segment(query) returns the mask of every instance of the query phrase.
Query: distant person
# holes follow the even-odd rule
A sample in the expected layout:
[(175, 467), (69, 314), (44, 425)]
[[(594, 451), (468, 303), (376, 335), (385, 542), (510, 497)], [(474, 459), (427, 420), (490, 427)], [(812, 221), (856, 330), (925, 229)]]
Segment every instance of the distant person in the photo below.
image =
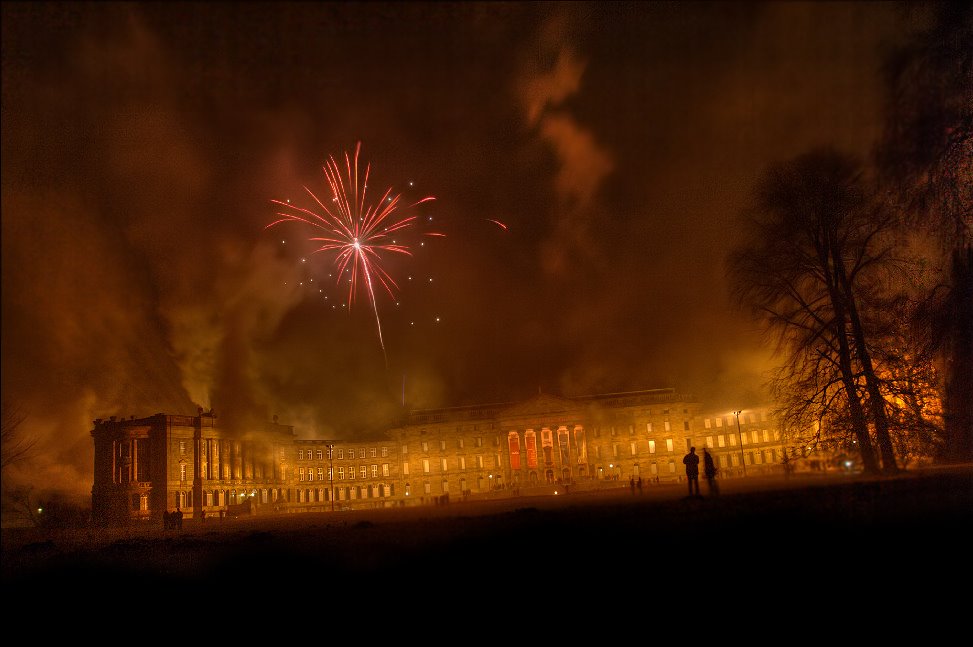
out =
[(630, 476), (630, 490), (632, 495), (636, 494), (635, 493), (635, 491), (636, 485), (635, 480), (633, 475), (631, 478)]
[(686, 467), (686, 473), (690, 497), (695, 496), (699, 498), (700, 494), (698, 477), (699, 475), (699, 457), (696, 453), (696, 447), (691, 447), (689, 453), (684, 456), (683, 461)]
[(716, 466), (712, 455), (709, 453), (707, 448), (704, 448), (703, 452), (704, 466), (704, 473), (708, 486), (708, 493), (712, 496), (717, 496), (719, 493), (719, 487), (716, 478), (718, 470)]
[(637, 481), (637, 485), (638, 493), (641, 495), (643, 491), (643, 482), (641, 476), (640, 476)]

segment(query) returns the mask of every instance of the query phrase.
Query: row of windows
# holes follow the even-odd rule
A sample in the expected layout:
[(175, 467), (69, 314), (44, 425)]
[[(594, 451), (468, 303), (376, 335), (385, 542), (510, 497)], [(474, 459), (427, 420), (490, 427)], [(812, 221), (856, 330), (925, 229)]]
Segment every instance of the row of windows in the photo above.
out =
[[(394, 495), (394, 489), (391, 485), (383, 484), (370, 484), (366, 486), (351, 486), (334, 488), (334, 497), (336, 501), (390, 497)], [(323, 503), (331, 501), (331, 492), (329, 488), (296, 489), (296, 503)]]
[[(366, 448), (362, 447), (357, 449), (353, 448), (346, 450), (342, 448), (335, 448), (333, 452), (333, 457), (329, 455), (328, 459), (343, 460), (352, 460), (356, 458), (362, 459), (366, 458)], [(325, 451), (322, 447), (321, 449), (298, 449), (298, 460), (325, 460)], [(380, 449), (380, 454), (383, 458), (388, 456), (388, 447), (384, 446), (380, 448), (373, 447), (367, 448), (367, 457), (374, 458), (378, 457)]]
[[(739, 437), (741, 446), (745, 446), (751, 443), (755, 444), (771, 442), (771, 436), (774, 442), (780, 442), (780, 432), (775, 429), (771, 435), (770, 430), (763, 429), (727, 435), (721, 434), (716, 436), (708, 435), (704, 438), (705, 447), (710, 448), (717, 447), (721, 448), (737, 446)], [(634, 441), (629, 444), (629, 455), (634, 456), (639, 454), (638, 442)], [(657, 454), (657, 444), (655, 440), (648, 440), (648, 454)], [(674, 452), (673, 439), (665, 439), (665, 452), (670, 453)], [(614, 443), (612, 447), (613, 457), (617, 458), (620, 454), (620, 445)], [(686, 452), (693, 444), (693, 438), (685, 438)], [(594, 454), (596, 458), (601, 458), (601, 447), (596, 445)]]
[[(781, 461), (781, 451), (774, 449), (766, 449), (743, 452), (745, 466), (777, 463)], [(660, 463), (663, 471), (667, 471), (671, 475), (681, 472), (682, 465), (671, 459), (667, 461), (658, 462), (654, 461), (642, 467), (647, 467), (650, 475), (655, 476), (660, 473)], [(715, 456), (720, 468), (735, 467), (740, 467), (741, 455), (738, 451), (737, 453)], [(598, 465), (598, 469), (603, 472), (606, 467)], [(608, 468), (614, 468), (619, 466), (611, 465)]]
[[(721, 434), (716, 436), (710, 435), (704, 438), (705, 447), (734, 448), (738, 445), (738, 436), (734, 434), (728, 435)], [(738, 434), (743, 447), (751, 443), (770, 442), (771, 432), (766, 429)], [(457, 456), (456, 461), (456, 468), (461, 471), (468, 468), (466, 456)], [(628, 446), (629, 456), (636, 456), (640, 454), (638, 441), (633, 441)], [(449, 459), (444, 457), (438, 459), (440, 472), (449, 472)], [(432, 459), (422, 459), (421, 464), (423, 474), (431, 473)], [(674, 439), (668, 437), (665, 441), (665, 452), (671, 454), (675, 452)], [(648, 452), (651, 456), (659, 451), (656, 440), (648, 440)], [(611, 450), (613, 458), (620, 458), (623, 445), (613, 444)], [(484, 469), (484, 457), (480, 455), (474, 455), (475, 469)], [(602, 459), (602, 446), (594, 446), (593, 459)], [(410, 472), (409, 462), (402, 462), (402, 475), (408, 476)], [(686, 452), (694, 441), (690, 438), (685, 438)], [(774, 441), (779, 441), (779, 431), (775, 430), (772, 435)]]
[[(645, 422), (645, 431), (650, 434), (655, 431), (654, 422)], [(441, 438), (438, 442), (440, 451), (446, 451), (448, 446), (448, 441)], [(421, 443), (421, 452), (428, 452), (430, 447), (430, 442), (424, 439)], [(461, 449), (465, 447), (465, 438), (455, 438), (456, 447)], [(663, 431), (668, 432), (672, 431), (672, 426), (670, 420), (663, 421)], [(591, 432), (594, 437), (600, 437), (602, 432), (601, 427), (592, 427)], [(483, 437), (474, 437), (474, 447), (483, 447)], [(635, 435), (638, 425), (630, 424), (628, 428), (629, 435)], [(618, 435), (618, 430), (614, 425), (608, 428), (611, 437)], [(683, 431), (690, 431), (690, 422), (687, 420), (683, 420)], [(402, 445), (401, 454), (409, 454), (409, 445)], [(710, 428), (710, 421), (706, 418), (706, 427)]]
[[(458, 426), (454, 429), (456, 434), (460, 434), (464, 431), (463, 427)], [(667, 408), (662, 410), (661, 415), (670, 416), (670, 409)], [(641, 411), (642, 415), (648, 416), (652, 415), (651, 410)], [(478, 438), (474, 440), (478, 443), (477, 446), (482, 446), (482, 438)], [(424, 435), (428, 432), (425, 429), (421, 429), (419, 434)], [(477, 431), (479, 426), (475, 424), (472, 427), (472, 431)], [(683, 409), (682, 414), (689, 414), (689, 409)], [(634, 425), (630, 425), (630, 429), (634, 434)], [(462, 439), (459, 439), (460, 445), (462, 448)], [(493, 423), (489, 426), (493, 429)], [(445, 441), (441, 441), (441, 443), (445, 443)], [(445, 449), (444, 445), (441, 449)]]
[[(479, 448), (484, 446), (483, 438), (478, 436), (473, 439), (473, 446)], [(457, 448), (462, 449), (466, 446), (466, 438), (457, 438), (455, 440)], [(429, 452), (430, 443), (428, 440), (421, 440), (421, 448), (422, 452)], [(447, 448), (447, 439), (440, 439), (438, 442), (440, 451), (445, 451)], [(401, 450), (401, 454), (409, 454), (409, 445), (402, 445)]]
[[(457, 469), (462, 470), (468, 469), (467, 456), (456, 457)], [(474, 465), (476, 469), (484, 469), (485, 462), (483, 455), (474, 455)], [(422, 469), (423, 473), (431, 473), (431, 463), (430, 459), (422, 459)], [(441, 458), (439, 461), (440, 472), (448, 472), (448, 458)], [(402, 472), (404, 476), (408, 476), (410, 472), (409, 462), (402, 462)]]
[[(704, 419), (704, 428), (709, 429), (715, 425), (716, 429), (724, 426), (724, 420), (726, 427), (731, 427), (735, 425), (736, 420), (736, 416), (732, 415), (728, 415), (724, 417), (717, 417), (713, 419), (708, 418)], [(739, 419), (740, 424), (754, 424), (758, 422), (758, 415), (755, 413), (742, 414)], [(766, 422), (768, 414), (764, 411), (759, 413), (759, 422)]]
[[(384, 478), (390, 477), (390, 468), (388, 463), (380, 465), (374, 464), (369, 466), (365, 465), (358, 466), (357, 469), (353, 466), (346, 469), (342, 466), (335, 468), (336, 472), (336, 480), (355, 479), (357, 473), (359, 478), (363, 479), (372, 478), (378, 478), (380, 474)], [(299, 480), (304, 481), (325, 480), (326, 476), (326, 468), (322, 467), (315, 468), (311, 467), (307, 468), (301, 467), (298, 470)], [(327, 476), (330, 480), (332, 473), (330, 466), (327, 470)]]

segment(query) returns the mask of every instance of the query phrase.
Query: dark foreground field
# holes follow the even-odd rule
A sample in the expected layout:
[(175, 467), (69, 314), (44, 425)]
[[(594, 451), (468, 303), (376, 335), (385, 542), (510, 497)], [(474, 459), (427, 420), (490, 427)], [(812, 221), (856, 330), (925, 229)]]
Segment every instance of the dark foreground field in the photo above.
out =
[(454, 504), (443, 506), (186, 523), (180, 532), (157, 528), (61, 531), (3, 530), (2, 570), (6, 614), (33, 613), (53, 605), (82, 614), (103, 611), (119, 602), (141, 609), (161, 605), (156, 613), (206, 620), (206, 610), (245, 618), (252, 608), (255, 619), (275, 608), (292, 622), (300, 621), (301, 609), (314, 608), (343, 618), (436, 613), (481, 613), (486, 607), (499, 616), (560, 610), (562, 622), (574, 622), (573, 613), (706, 613), (731, 619), (737, 612), (757, 624), (769, 611), (813, 616), (822, 606), (852, 613), (862, 604), (956, 605), (968, 597), (973, 548), (973, 469), (926, 470), (897, 478), (767, 482), (761, 488), (725, 481), (720, 498), (685, 499), (682, 489), (661, 489), (632, 497), (626, 488), (607, 493)]

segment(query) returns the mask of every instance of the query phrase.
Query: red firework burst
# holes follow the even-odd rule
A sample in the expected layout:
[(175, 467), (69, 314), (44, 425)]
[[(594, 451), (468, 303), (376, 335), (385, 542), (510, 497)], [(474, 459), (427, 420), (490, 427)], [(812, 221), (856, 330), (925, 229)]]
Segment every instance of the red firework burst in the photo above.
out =
[[(392, 187), (387, 188), (378, 203), (369, 204), (366, 199), (370, 164), (366, 165), (363, 178), (359, 174), (359, 157), (362, 142), (357, 142), (353, 159), (345, 152), (345, 177), (334, 157), (329, 157), (323, 168), (332, 196), (330, 207), (305, 185), (305, 190), (318, 209), (295, 206), (288, 201), (274, 200), (270, 201), (287, 210), (277, 212), (279, 218), (268, 224), (265, 229), (291, 221), (322, 232), (308, 239), (320, 245), (313, 252), (333, 252), (338, 279), (350, 273), (348, 303), (350, 308), (360, 287), (365, 287), (374, 312), (379, 340), (384, 354), (385, 350), (374, 285), (377, 281), (393, 297), (398, 285), (390, 274), (382, 267), (384, 255), (388, 253), (412, 255), (408, 246), (392, 239), (391, 234), (416, 225), (416, 215), (399, 218), (396, 214), (400, 206), (401, 194), (393, 194)], [(429, 195), (406, 207), (411, 208), (436, 198)]]

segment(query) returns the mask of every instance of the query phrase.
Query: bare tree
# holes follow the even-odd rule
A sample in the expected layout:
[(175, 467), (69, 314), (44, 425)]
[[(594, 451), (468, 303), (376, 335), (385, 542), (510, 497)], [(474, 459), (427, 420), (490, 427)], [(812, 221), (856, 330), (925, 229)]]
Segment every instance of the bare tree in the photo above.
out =
[(35, 439), (26, 437), (21, 426), (25, 419), (24, 415), (18, 407), (12, 405), (6, 401), (3, 401), (0, 413), (0, 470), (5, 471), (7, 467), (28, 457), (35, 444)]
[(932, 4), (936, 11), (929, 27), (916, 33), (911, 41), (891, 53), (886, 62), (886, 97), (884, 134), (874, 156), (890, 195), (910, 227), (932, 238), (942, 259), (940, 277), (918, 311), (917, 324), (928, 348), (938, 354), (942, 365), (945, 439), (942, 458), (949, 462), (973, 462), (973, 9), (967, 1)]
[[(890, 232), (894, 231), (894, 221), (889, 213), (875, 209), (858, 161), (831, 149), (819, 149), (769, 168), (757, 189), (755, 206), (748, 221), (745, 243), (731, 253), (727, 261), (733, 298), (763, 323), (767, 331), (776, 336), (777, 352), (788, 356), (786, 370), (776, 378), (806, 391), (807, 406), (816, 407), (820, 418), (845, 410), (866, 472), (894, 473), (899, 470), (889, 432), (886, 405), (871, 354), (869, 333), (863, 308), (872, 294), (882, 290), (880, 275), (895, 263)], [(881, 460), (881, 467), (874, 452), (872, 430)]]
[(0, 414), (0, 478), (2, 482), (0, 505), (2, 503), (2, 512), (5, 522), (24, 522), (37, 526), (37, 518), (32, 500), (32, 488), (21, 486), (11, 486), (6, 479), (7, 468), (29, 457), (37, 439), (27, 437), (24, 433), (22, 424), (26, 418), (19, 408), (4, 400)]

